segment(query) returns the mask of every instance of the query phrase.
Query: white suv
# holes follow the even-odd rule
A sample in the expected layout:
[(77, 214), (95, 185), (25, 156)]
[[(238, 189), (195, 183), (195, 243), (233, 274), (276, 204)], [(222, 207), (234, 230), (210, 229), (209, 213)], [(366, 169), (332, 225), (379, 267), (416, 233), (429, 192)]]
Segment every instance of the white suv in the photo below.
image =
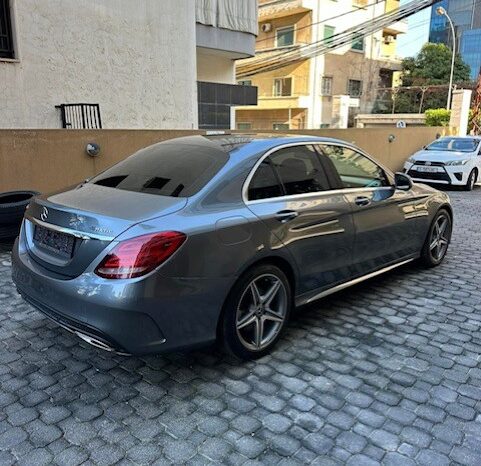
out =
[(410, 175), (414, 181), (452, 185), (464, 186), (465, 190), (472, 190), (477, 181), (480, 179), (481, 169), (481, 137), (470, 136), (466, 137), (449, 136), (447, 137), (442, 137), (433, 142), (416, 153), (407, 160), (404, 166), (404, 172)]

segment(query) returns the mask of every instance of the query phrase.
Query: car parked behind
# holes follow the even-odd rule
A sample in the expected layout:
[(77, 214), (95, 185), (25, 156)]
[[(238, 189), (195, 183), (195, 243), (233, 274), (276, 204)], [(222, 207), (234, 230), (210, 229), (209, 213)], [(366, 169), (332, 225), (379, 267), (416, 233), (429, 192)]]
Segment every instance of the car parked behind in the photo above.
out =
[(404, 172), (410, 175), (414, 181), (457, 186), (461, 186), (468, 191), (472, 190), (477, 182), (480, 178), (481, 170), (481, 137), (471, 136), (467, 137), (449, 136), (439, 138), (416, 153), (407, 160), (404, 166)]

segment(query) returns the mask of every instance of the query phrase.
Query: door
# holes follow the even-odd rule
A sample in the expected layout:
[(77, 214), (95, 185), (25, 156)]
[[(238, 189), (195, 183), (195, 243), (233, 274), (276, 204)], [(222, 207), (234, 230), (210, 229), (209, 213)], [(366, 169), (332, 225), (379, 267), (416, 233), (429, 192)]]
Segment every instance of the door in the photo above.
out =
[(351, 208), (356, 234), (353, 256), (354, 274), (362, 275), (412, 255), (419, 252), (420, 248), (419, 237), (417, 230), (416, 200), (410, 191), (395, 190), (393, 179), (376, 163), (368, 157), (352, 148), (339, 145), (322, 144), (319, 148), (322, 152), (334, 166), (338, 179), (339, 186)]
[(248, 187), (246, 203), (250, 210), (263, 221), (274, 236), (282, 245), (287, 248), (296, 262), (300, 275), (298, 295), (324, 288), (347, 279), (351, 262), (354, 233), (350, 208), (342, 193), (330, 191), (331, 187), (321, 164), (319, 156), (313, 146), (303, 144), (282, 148), (265, 157), (254, 174)]

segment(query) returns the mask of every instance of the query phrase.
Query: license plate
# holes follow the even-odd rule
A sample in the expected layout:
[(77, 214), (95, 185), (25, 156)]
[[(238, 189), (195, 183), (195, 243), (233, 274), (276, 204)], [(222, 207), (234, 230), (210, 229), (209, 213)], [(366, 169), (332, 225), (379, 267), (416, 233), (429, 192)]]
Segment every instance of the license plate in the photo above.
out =
[(75, 239), (73, 236), (46, 228), (39, 226), (35, 226), (34, 240), (38, 245), (63, 257), (68, 258), (72, 257)]
[(421, 172), (434, 173), (443, 172), (443, 171), (442, 167), (432, 166), (415, 166), (415, 170)]

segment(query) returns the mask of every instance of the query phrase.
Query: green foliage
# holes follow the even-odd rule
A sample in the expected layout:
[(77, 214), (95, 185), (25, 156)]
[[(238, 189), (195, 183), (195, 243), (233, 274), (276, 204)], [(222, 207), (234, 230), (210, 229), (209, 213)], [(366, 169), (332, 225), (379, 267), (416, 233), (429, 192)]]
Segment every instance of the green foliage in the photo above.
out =
[(426, 119), (426, 126), (449, 126), (451, 111), (443, 108), (439, 108), (437, 109), (430, 109), (425, 111)]
[[(449, 84), (452, 56), (452, 52), (446, 45), (442, 44), (426, 43), (416, 57), (405, 58), (402, 63), (402, 86), (410, 86), (441, 85)], [(464, 62), (459, 54), (456, 54), (453, 78), (454, 82), (470, 81), (470, 67)]]
[[(404, 87), (417, 86), (413, 89), (401, 89), (395, 96), (394, 113), (418, 113), (428, 109), (438, 109), (446, 106), (451, 66), (452, 52), (445, 44), (426, 43), (416, 57), (405, 58), (402, 63), (401, 85)], [(455, 58), (455, 64), (453, 78), (453, 83), (461, 83), (470, 81), (470, 67), (462, 59), (458, 53)], [(374, 111), (381, 113), (391, 113), (393, 109), (391, 96), (379, 95), (374, 106)], [(424, 94), (418, 86), (426, 88)], [(443, 86), (447, 86), (439, 88), (430, 86)]]

